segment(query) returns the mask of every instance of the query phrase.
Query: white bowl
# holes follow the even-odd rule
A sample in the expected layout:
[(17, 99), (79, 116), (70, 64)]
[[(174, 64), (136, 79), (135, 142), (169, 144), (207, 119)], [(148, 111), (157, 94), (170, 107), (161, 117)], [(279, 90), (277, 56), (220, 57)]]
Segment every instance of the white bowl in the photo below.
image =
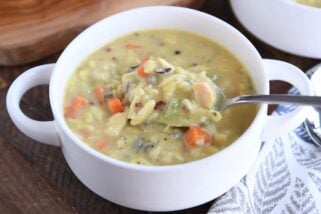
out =
[[(289, 131), (301, 123), (305, 118), (303, 106), (298, 108), (290, 114), (279, 117), (271, 117), (267, 115), (267, 105), (261, 105), (254, 121), (244, 134), (231, 145), (216, 154), (200, 160), (184, 164), (169, 166), (145, 166), (132, 164), (113, 159), (94, 150), (85, 144), (68, 128), (63, 115), (63, 106), (64, 88), (69, 78), (81, 61), (98, 48), (122, 35), (143, 29), (164, 28), (173, 28), (191, 31), (205, 36), (218, 42), (234, 53), (237, 57), (248, 69), (259, 94), (269, 94), (269, 79), (278, 79), (291, 82), (304, 94), (313, 94), (307, 77), (297, 68), (284, 62), (269, 60), (262, 60), (255, 48), (241, 33), (226, 23), (210, 15), (194, 10), (175, 7), (158, 6), (135, 9), (117, 14), (102, 20), (88, 28), (69, 44), (55, 64), (38, 66), (27, 71), (17, 78), (11, 86), (7, 96), (7, 108), (10, 116), (18, 128), (28, 136), (40, 142), (56, 146), (60, 146), (67, 162), (74, 173), (86, 186), (99, 195), (111, 201), (124, 206), (142, 210), (162, 211), (177, 210), (196, 206), (216, 198), (234, 186), (249, 170), (255, 161), (261, 145), (261, 140)], [(19, 104), (21, 97), (28, 89), (41, 84), (49, 84), (51, 108), (54, 116), (54, 121), (41, 122), (32, 120), (22, 113)], [(279, 129), (274, 128), (280, 125)]]
[(297, 3), (292, 0), (230, 0), (232, 9), (239, 20), (248, 30), (261, 40), (274, 47), (290, 53), (306, 57), (317, 58), (321, 58), (321, 29), (320, 25), (321, 21), (321, 8), (313, 7)]

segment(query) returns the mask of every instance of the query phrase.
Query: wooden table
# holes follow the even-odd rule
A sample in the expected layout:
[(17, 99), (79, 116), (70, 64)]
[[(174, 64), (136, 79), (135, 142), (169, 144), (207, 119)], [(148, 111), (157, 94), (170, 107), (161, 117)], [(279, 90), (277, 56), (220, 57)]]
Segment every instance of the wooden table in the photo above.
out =
[[(116, 213), (144, 213), (142, 212), (122, 207), (103, 199), (92, 192), (83, 185), (70, 170), (65, 161), (60, 149), (35, 142), (18, 131), (11, 121), (6, 110), (5, 103), (6, 93), (11, 82), (20, 74), (27, 69), (33, 66), (51, 62), (55, 62), (59, 54), (53, 56), (28, 65), (13, 67), (0, 67), (0, 177), (0, 213)], [(219, 17), (236, 27), (250, 39), (259, 51), (263, 58), (271, 58), (283, 60), (291, 63), (297, 66), (303, 70), (307, 70), (319, 61), (288, 54), (277, 50), (261, 42), (248, 33), (238, 22), (234, 16), (227, 0), (207, 0), (203, 6), (202, 10), (215, 16)], [(31, 90), (23, 97), (21, 105), (25, 113), (34, 119), (43, 120), (51, 120), (52, 117), (49, 106), (48, 93), (48, 87), (42, 86)], [(205, 213), (213, 202), (210, 202), (201, 206), (182, 211), (174, 212), (175, 213)], [(272, 82), (271, 89), (271, 93), (286, 93), (289, 86), (279, 82)]]

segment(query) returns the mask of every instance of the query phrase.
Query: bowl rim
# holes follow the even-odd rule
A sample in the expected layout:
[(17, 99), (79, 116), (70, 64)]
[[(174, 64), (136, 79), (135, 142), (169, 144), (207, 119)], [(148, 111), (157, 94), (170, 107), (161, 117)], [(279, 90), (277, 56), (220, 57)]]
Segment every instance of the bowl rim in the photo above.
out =
[[(103, 162), (105, 162), (117, 167), (123, 168), (130, 170), (148, 172), (158, 172), (179, 170), (188, 167), (208, 166), (209, 161), (216, 157), (224, 155), (227, 151), (232, 149), (244, 139), (249, 132), (255, 132), (256, 125), (262, 120), (264, 116), (267, 116), (267, 105), (263, 104), (258, 107), (257, 113), (250, 125), (242, 135), (229, 145), (223, 149), (213, 154), (200, 159), (178, 164), (168, 165), (141, 165), (127, 162), (110, 157), (97, 151), (86, 144), (69, 128), (63, 117), (59, 112), (58, 107), (54, 102), (54, 91), (52, 82), (56, 79), (58, 68), (61, 67), (60, 63), (70, 48), (74, 48), (75, 44), (77, 44), (80, 37), (84, 37), (87, 31), (97, 27), (106, 20), (112, 17), (118, 16), (122, 16), (125, 14), (143, 10), (152, 10), (156, 9), (169, 10), (177, 10), (206, 18), (211, 22), (216, 22), (228, 28), (234, 33), (238, 35), (240, 39), (247, 44), (249, 50), (251, 50), (258, 60), (257, 61), (264, 75), (265, 70), (263, 64), (262, 58), (252, 43), (239, 31), (231, 25), (220, 19), (203, 12), (192, 9), (175, 6), (146, 6), (148, 7), (143, 7), (127, 10), (102, 19), (93, 24), (88, 27), (69, 43), (58, 59), (52, 74), (49, 86), (49, 97), (51, 101), (50, 103), (55, 122), (58, 124), (60, 130), (68, 136), (68, 141), (73, 141), (68, 143), (72, 143), (79, 147), (80, 149)], [(263, 75), (267, 81), (267, 76)], [(268, 88), (269, 90), (269, 84), (267, 84)]]

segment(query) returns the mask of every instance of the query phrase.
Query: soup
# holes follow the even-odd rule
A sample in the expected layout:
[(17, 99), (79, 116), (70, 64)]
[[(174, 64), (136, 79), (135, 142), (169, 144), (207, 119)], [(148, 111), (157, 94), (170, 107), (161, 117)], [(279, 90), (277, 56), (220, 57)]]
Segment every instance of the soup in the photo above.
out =
[(221, 113), (214, 110), (218, 97), (217, 87), (221, 88), (227, 97), (232, 97), (244, 94), (255, 94), (255, 89), (251, 79), (246, 69), (234, 56), (221, 46), (206, 38), (189, 32), (169, 29), (160, 29), (135, 32), (119, 38), (99, 49), (85, 59), (71, 76), (65, 90), (64, 107), (66, 121), (71, 130), (86, 144), (96, 150), (110, 157), (131, 163), (149, 165), (169, 165), (183, 163), (206, 157), (226, 147), (238, 138), (248, 127), (255, 117), (257, 110), (256, 105), (242, 105), (229, 108)]
[(321, 7), (321, 0), (297, 0), (295, 1), (301, 4), (304, 4), (310, 6), (317, 7)]

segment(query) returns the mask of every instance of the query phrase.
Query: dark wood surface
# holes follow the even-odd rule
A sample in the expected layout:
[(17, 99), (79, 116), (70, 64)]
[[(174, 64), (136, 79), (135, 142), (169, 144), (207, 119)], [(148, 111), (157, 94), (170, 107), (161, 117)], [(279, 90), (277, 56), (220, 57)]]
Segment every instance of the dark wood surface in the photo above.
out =
[[(89, 190), (75, 177), (66, 163), (60, 149), (46, 145), (38, 143), (28, 138), (18, 131), (11, 121), (6, 110), (5, 103), (6, 94), (9, 86), (14, 79), (25, 70), (33, 66), (51, 62), (55, 62), (60, 53), (58, 53), (50, 57), (28, 65), (12, 67), (0, 67), (0, 183), (0, 213), (116, 213), (145, 213), (143, 212), (122, 207), (107, 201), (98, 196)], [(297, 66), (303, 70), (307, 70), (319, 61), (288, 54), (277, 50), (261, 42), (248, 33), (238, 22), (235, 18), (231, 10), (227, 0), (207, 0), (201, 9), (206, 12), (221, 18), (236, 27), (250, 39), (264, 58), (271, 58), (283, 60), (291, 63)], [(23, 98), (21, 104), (22, 108), (26, 114), (33, 118), (40, 120), (51, 120), (52, 117), (49, 106), (48, 93), (48, 87), (42, 86), (30, 90)], [(212, 202), (187, 210), (175, 212), (173, 213), (206, 213), (212, 203)], [(286, 93), (289, 86), (280, 82), (276, 82), (271, 85), (271, 93)]]

